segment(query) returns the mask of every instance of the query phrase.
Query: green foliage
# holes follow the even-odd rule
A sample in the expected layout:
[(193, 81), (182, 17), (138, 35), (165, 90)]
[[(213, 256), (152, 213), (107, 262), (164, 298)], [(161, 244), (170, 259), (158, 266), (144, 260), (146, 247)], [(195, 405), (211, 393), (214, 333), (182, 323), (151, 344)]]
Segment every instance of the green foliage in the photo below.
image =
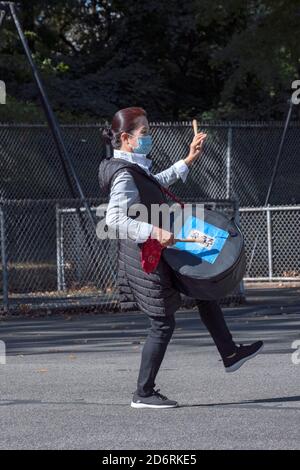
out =
[[(6, 98), (7, 104), (0, 106), (0, 122), (5, 123), (46, 123), (45, 115), (39, 103), (17, 101), (15, 98), (8, 95)], [(61, 110), (57, 109), (56, 114), (60, 122), (68, 124), (81, 122), (88, 123), (94, 123), (95, 121), (94, 117), (86, 113), (73, 113), (68, 110)]]
[[(286, 101), (291, 93), (291, 82), (300, 77), (300, 8), (298, 0), (225, 0), (221, 1), (193, 0), (144, 1), (140, 0), (81, 0), (52, 1), (22, 0), (20, 17), (34, 58), (40, 70), (54, 108), (61, 118), (96, 120), (109, 119), (115, 111), (123, 107), (137, 105), (146, 108), (151, 120), (189, 119), (193, 117), (215, 119), (282, 119), (286, 111)], [(5, 110), (0, 108), (0, 120), (40, 120), (38, 94), (21, 46), (11, 21), (6, 21), (0, 33), (0, 79), (5, 80), (10, 98)]]

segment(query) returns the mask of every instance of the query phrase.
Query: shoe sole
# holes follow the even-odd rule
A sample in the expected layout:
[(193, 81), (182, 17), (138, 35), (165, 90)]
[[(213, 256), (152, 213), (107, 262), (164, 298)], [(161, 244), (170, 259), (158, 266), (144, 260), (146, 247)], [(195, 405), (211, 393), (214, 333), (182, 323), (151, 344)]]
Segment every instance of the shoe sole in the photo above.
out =
[(148, 404), (140, 403), (131, 402), (131, 407), (136, 408), (169, 408), (173, 408), (178, 407), (178, 403), (174, 405), (152, 405)]
[(253, 358), (263, 350), (264, 346), (264, 343), (256, 352), (242, 359), (233, 365), (225, 368), (226, 373), (230, 373), (235, 371), (239, 369), (246, 361), (252, 358)]

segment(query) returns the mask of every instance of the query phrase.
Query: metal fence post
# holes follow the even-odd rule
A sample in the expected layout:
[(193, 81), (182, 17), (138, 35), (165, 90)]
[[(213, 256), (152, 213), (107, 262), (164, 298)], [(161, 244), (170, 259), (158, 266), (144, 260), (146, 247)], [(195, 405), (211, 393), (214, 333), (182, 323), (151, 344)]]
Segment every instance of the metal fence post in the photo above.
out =
[[(80, 229), (81, 229), (80, 225), (80, 221), (78, 219), (78, 224), (77, 222), (76, 213), (75, 216), (75, 229), (76, 251), (76, 255), (75, 253), (76, 259), (76, 279), (79, 285), (81, 286), (82, 276), (82, 251), (80, 248), (82, 245), (82, 240), (81, 233)], [(80, 209), (78, 210), (81, 210), (81, 206)]]
[(3, 303), (4, 311), (8, 313), (9, 307), (8, 282), (8, 271), (7, 267), (6, 248), (5, 222), (3, 206), (1, 204), (0, 209), (0, 223), (1, 245), (1, 252), (2, 264), (3, 286)]
[(61, 216), (59, 204), (56, 204), (56, 243), (57, 265), (57, 289), (58, 291), (65, 290), (64, 268), (63, 263), (63, 239), (62, 218)]
[(59, 204), (55, 204), (56, 216), (56, 252), (57, 272), (57, 290), (60, 291), (61, 289), (61, 279), (60, 260), (61, 256), (60, 255), (60, 231), (59, 226), (60, 220), (59, 211)]
[[(234, 216), (236, 224), (240, 227), (240, 223), (239, 208), (239, 200), (237, 196), (238, 195), (235, 195), (234, 202)], [(245, 296), (245, 290), (244, 283), (243, 279), (242, 279), (239, 285), (239, 289), (242, 297), (244, 298)]]
[(272, 253), (272, 225), (270, 205), (268, 203), (268, 207), (266, 208), (267, 216), (267, 229), (268, 249), (268, 260), (269, 280), (271, 281), (273, 277), (273, 272)]
[(230, 198), (230, 194), (231, 174), (231, 165), (232, 145), (232, 127), (228, 127), (227, 141), (227, 145), (226, 164), (226, 198), (228, 199)]

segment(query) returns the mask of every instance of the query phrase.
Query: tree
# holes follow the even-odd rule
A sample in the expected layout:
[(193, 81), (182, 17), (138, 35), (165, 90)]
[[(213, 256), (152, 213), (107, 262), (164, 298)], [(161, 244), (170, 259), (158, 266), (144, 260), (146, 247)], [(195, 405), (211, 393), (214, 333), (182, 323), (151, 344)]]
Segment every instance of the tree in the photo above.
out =
[[(78, 119), (102, 120), (110, 117), (119, 108), (135, 105), (143, 106), (147, 110), (151, 120), (172, 120), (197, 118), (248, 119), (282, 119), (286, 108), (286, 99), (291, 95), (291, 82), (300, 75), (299, 54), (300, 14), (297, 0), (227, 0), (210, 2), (206, 0), (170, 0), (166, 3), (159, 0), (144, 1), (128, 0), (80, 0), (52, 1), (22, 0), (21, 19), (35, 60), (40, 68), (53, 106), (63, 120)], [(37, 92), (21, 47), (11, 23), (6, 22), (0, 37), (0, 78), (7, 82), (9, 102), (14, 102), (14, 110), (9, 113), (2, 105), (0, 120), (6, 116), (10, 120), (15, 112), (18, 120), (17, 102), (23, 110), (28, 104), (39, 106)]]

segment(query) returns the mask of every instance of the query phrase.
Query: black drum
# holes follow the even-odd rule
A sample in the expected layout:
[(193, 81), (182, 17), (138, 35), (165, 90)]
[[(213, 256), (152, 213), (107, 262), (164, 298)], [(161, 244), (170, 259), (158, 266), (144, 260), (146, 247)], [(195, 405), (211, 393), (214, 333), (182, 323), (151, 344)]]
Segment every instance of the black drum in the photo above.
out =
[(201, 238), (201, 243), (191, 242), (179, 242), (162, 250), (162, 257), (173, 270), (175, 287), (184, 294), (195, 299), (212, 300), (217, 300), (231, 293), (243, 278), (246, 267), (246, 261), (243, 235), (235, 220), (218, 211), (203, 207), (200, 217), (195, 204), (191, 204), (192, 209), (188, 217), (183, 218), (182, 211), (172, 216), (171, 225), (171, 230), (176, 238)]

